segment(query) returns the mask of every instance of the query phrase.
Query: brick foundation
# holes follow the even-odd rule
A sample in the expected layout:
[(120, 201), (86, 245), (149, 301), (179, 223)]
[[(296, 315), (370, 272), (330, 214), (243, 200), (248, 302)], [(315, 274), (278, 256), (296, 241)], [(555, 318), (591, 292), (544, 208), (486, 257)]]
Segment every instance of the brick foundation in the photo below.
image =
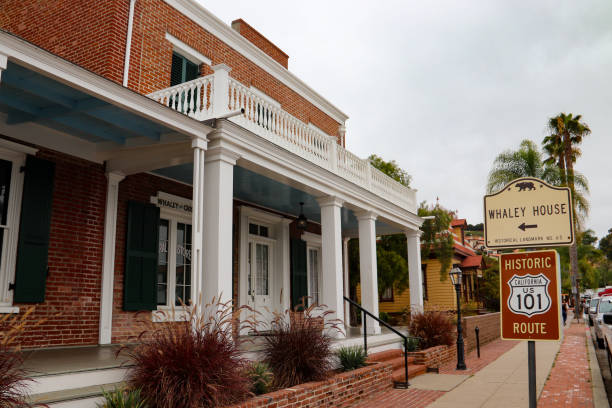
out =
[[(450, 346), (442, 345), (433, 347), (423, 350), (408, 353), (408, 356), (415, 357), (414, 364), (424, 365), (428, 368), (438, 368), (448, 362), (457, 358), (457, 353), (456, 342)], [(466, 352), (471, 349), (469, 347), (470, 341), (464, 339), (464, 349)]]
[(465, 347), (467, 352), (476, 348), (475, 327), (479, 327), (479, 337), (481, 346), (490, 342), (500, 337), (500, 312), (467, 317), (463, 319), (463, 332), (464, 338), (469, 340), (470, 348)]
[(386, 363), (376, 363), (359, 369), (335, 375), (326, 381), (312, 382), (266, 394), (256, 397), (230, 408), (249, 408), (253, 407), (286, 408), (300, 407), (304, 408), (317, 407), (347, 407), (367, 397), (392, 388), (392, 372), (391, 365)]

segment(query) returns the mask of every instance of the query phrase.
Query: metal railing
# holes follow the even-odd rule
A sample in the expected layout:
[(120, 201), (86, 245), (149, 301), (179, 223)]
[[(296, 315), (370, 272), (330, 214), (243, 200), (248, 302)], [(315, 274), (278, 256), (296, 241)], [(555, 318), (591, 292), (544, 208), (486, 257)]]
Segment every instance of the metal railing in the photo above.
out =
[(419, 339), (419, 337), (409, 336), (403, 334), (381, 319), (365, 309), (360, 305), (354, 301), (344, 296), (344, 300), (361, 311), (363, 318), (363, 324), (364, 350), (367, 356), (367, 316), (369, 316), (398, 336), (402, 338), (404, 343), (404, 350), (403, 354), (404, 358), (404, 368), (405, 382), (396, 382), (395, 386), (399, 388), (408, 388), (409, 384), (408, 377), (408, 358), (407, 354), (408, 350), (408, 338)]

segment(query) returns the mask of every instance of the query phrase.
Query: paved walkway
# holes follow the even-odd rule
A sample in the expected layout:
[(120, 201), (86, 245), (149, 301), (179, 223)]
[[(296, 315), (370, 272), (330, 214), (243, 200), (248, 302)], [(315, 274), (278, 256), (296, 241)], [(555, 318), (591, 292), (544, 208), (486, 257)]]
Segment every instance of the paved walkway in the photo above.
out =
[(591, 376), (587, 351), (587, 342), (590, 338), (587, 334), (589, 329), (583, 324), (573, 324), (565, 332), (565, 338), (561, 346), (559, 355), (547, 381), (538, 402), (538, 407), (542, 408), (569, 407), (582, 408), (593, 407), (593, 394), (591, 386)]

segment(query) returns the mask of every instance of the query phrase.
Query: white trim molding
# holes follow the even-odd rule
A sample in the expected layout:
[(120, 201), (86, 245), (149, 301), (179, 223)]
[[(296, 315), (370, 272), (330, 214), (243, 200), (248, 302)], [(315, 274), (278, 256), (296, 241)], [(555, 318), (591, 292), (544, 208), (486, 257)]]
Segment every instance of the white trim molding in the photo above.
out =
[(119, 184), (125, 177), (122, 173), (107, 173), (107, 190), (105, 220), (103, 255), (103, 264), (101, 290), (99, 333), (99, 344), (110, 344), (112, 336), (112, 323), (115, 261), (116, 235), (117, 209), (118, 204)]
[(0, 55), (0, 81), (2, 72), (3, 71), (7, 68), (8, 59), (7, 55), (1, 54)]
[(192, 62), (198, 65), (203, 64), (210, 66), (212, 63), (211, 59), (205, 56), (182, 41), (167, 32), (165, 35), (165, 39), (171, 43), (175, 51)]
[(348, 115), (343, 112), (272, 58), (202, 6), (193, 0), (163, 0), (168, 4), (208, 31), (229, 46), (250, 60), (300, 95), (339, 123), (343, 123), (348, 119)]

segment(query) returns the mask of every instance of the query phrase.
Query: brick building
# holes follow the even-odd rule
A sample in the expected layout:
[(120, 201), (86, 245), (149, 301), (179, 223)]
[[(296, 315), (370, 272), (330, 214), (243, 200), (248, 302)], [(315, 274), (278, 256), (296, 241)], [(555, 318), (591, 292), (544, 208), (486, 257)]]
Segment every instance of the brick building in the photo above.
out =
[[(375, 243), (376, 234), (407, 233), (412, 299), (422, 299), (421, 273), (415, 191), (404, 187), (345, 149), (345, 122), (349, 117), (289, 71), (289, 56), (241, 19), (227, 25), (193, 0), (49, 0), (5, 0), (0, 15), (0, 205), (2, 220), (0, 267), (0, 313), (22, 313), (28, 305), (37, 305), (32, 320), (46, 319), (43, 324), (28, 330), (21, 343), (26, 348), (108, 345), (129, 341), (137, 315), (168, 309), (190, 299), (211, 299), (215, 296), (260, 310), (285, 310), (305, 295), (332, 308), (337, 318), (345, 319), (343, 296), (348, 283), (343, 268), (346, 238), (360, 237), (362, 305), (378, 315)], [(300, 228), (296, 221), (301, 214), (308, 219), (307, 227)], [(375, 334), (381, 331), (375, 322), (367, 326)]]

